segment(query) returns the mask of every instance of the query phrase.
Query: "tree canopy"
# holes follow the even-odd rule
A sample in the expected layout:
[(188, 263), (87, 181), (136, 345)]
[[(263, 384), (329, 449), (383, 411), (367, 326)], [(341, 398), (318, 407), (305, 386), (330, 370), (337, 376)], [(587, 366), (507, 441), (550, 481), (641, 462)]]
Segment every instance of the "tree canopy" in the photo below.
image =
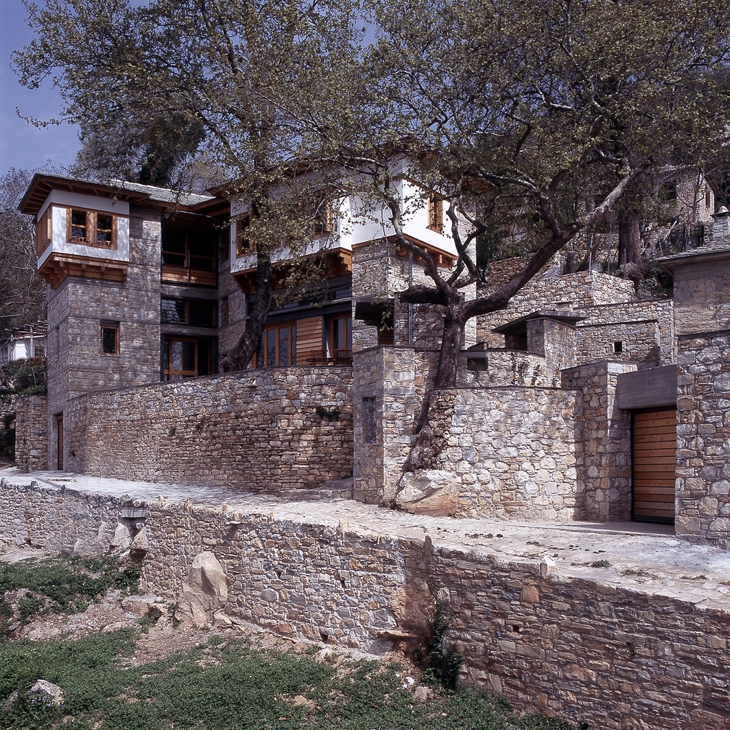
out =
[[(632, 209), (621, 201), (641, 184), (645, 173), (673, 167), (702, 167), (725, 143), (730, 107), (727, 79), (730, 38), (730, 9), (708, 0), (535, 0), (319, 0), (156, 0), (134, 5), (128, 0), (48, 0), (44, 9), (27, 4), (36, 39), (13, 57), (22, 82), (32, 87), (51, 77), (65, 100), (63, 114), (103, 147), (106, 138), (141, 167), (170, 166), (173, 159), (205, 152), (212, 176), (232, 196), (251, 200), (257, 246), (257, 297), (247, 335), (232, 365), (244, 366), (250, 359), (271, 302), (271, 251), (282, 242), (306, 238), (306, 224), (297, 229), (296, 197), (357, 186), (389, 210), (399, 244), (423, 258), (433, 285), (415, 287), (402, 295), (404, 301), (433, 303), (444, 308), (445, 330), (438, 386), (452, 385), (463, 326), (472, 317), (501, 308), (563, 246), (613, 212)], [(404, 202), (395, 196), (389, 173), (395, 160), (409, 159), (414, 176), (449, 202), (448, 215), (460, 258), (454, 271), (444, 278), (426, 253), (400, 233)], [(479, 275), (472, 249), (477, 237), (500, 241), (500, 234), (517, 241), (529, 260), (509, 282), (477, 299), (467, 300), (463, 292)], [(303, 161), (321, 177), (291, 174)]]

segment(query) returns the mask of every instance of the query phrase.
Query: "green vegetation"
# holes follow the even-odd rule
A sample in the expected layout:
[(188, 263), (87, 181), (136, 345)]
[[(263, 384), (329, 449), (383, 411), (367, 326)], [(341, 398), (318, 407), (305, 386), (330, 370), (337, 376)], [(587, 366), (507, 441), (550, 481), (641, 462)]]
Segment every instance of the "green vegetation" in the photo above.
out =
[[(401, 680), (395, 666), (373, 662), (339, 664), (334, 657), (321, 663), (306, 655), (255, 650), (243, 640), (229, 641), (215, 635), (206, 645), (140, 667), (125, 667), (123, 659), (134, 650), (133, 636), (127, 631), (98, 635), (74, 642), (4, 644), (0, 649), (0, 702), (20, 687), (19, 700), (0, 716), (1, 729), (48, 728), (149, 730), (174, 727), (231, 730), (238, 728), (331, 728), (359, 730), (396, 730), (400, 728), (499, 730), (569, 730), (567, 723), (535, 717), (518, 718), (504, 701), (478, 691), (462, 689), (453, 694), (437, 694), (432, 701), (418, 702), (412, 692), (400, 688)], [(64, 688), (65, 700), (62, 708), (36, 707), (24, 698), (24, 691), (40, 676)]]
[[(0, 642), (0, 708), (16, 690), (16, 699), (0, 710), (0, 730), (59, 728), (69, 730), (157, 730), (167, 728), (204, 728), (208, 730), (323, 728), (347, 730), (452, 730), (571, 730), (565, 722), (531, 716), (518, 717), (504, 700), (465, 687), (452, 692), (436, 690), (432, 700), (418, 701), (412, 692), (402, 688), (403, 678), (398, 666), (375, 661), (350, 663), (333, 654), (319, 661), (309, 653), (263, 651), (246, 640), (212, 636), (205, 645), (136, 667), (129, 660), (137, 651), (137, 643), (150, 623), (135, 629), (99, 633), (76, 641), (55, 640), (50, 642), (10, 641)], [(28, 560), (12, 565), (0, 563), (0, 614), (7, 619), (11, 606), (8, 591), (27, 589), (28, 594), (15, 608), (28, 619), (41, 611), (71, 611), (98, 597), (108, 588), (136, 589), (138, 574), (133, 568), (119, 568), (111, 558), (70, 558)], [(58, 685), (65, 693), (62, 707), (29, 700), (27, 691), (39, 677)]]
[[(60, 613), (70, 613), (82, 611), (93, 601), (97, 600), (113, 587), (126, 592), (136, 591), (140, 574), (139, 566), (120, 566), (114, 556), (86, 557), (70, 556), (42, 560), (31, 559), (13, 563), (0, 563), (0, 632), (5, 633), (13, 622), (26, 623), (39, 614), (51, 612)], [(8, 599), (7, 592), (20, 590), (25, 589), (18, 598), (15, 613)]]
[(441, 606), (437, 603), (435, 611), (429, 625), (430, 637), (425, 654), (423, 680), (425, 684), (440, 685), (448, 692), (456, 691), (459, 675), (459, 671), (463, 663), (463, 658), (454, 646), (448, 647), (444, 645), (445, 633), (450, 623)]

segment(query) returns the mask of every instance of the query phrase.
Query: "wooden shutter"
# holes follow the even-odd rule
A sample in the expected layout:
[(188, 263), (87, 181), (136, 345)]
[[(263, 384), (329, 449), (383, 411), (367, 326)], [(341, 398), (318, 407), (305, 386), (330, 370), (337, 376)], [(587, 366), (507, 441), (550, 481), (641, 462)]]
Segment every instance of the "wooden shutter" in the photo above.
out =
[(635, 520), (673, 523), (675, 514), (676, 427), (676, 409), (668, 409), (649, 412), (636, 412), (633, 416), (633, 516)]
[(308, 360), (316, 355), (312, 353), (320, 353), (320, 358), (323, 347), (323, 316), (318, 316), (309, 318), (300, 319), (296, 321), (296, 363), (302, 365), (306, 365)]

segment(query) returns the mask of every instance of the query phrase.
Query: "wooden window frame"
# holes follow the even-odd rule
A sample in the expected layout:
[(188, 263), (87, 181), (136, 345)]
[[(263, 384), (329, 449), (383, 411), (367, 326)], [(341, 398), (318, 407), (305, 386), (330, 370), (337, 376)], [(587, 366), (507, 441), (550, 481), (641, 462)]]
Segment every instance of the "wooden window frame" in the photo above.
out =
[[(256, 354), (252, 361), (254, 368), (259, 367), (267, 368), (272, 367), (290, 367), (296, 365), (297, 354), (296, 349), (297, 340), (296, 335), (297, 326), (296, 321), (289, 320), (284, 322), (267, 325), (262, 334), (263, 344), (262, 351), (264, 363), (259, 366)], [(288, 363), (284, 365), (279, 365), (280, 353), (280, 341), (279, 331), (285, 329), (289, 330)], [(269, 364), (267, 353), (267, 336), (270, 331), (276, 331), (275, 360), (275, 364)]]
[(53, 206), (49, 205), (43, 215), (38, 221), (36, 225), (36, 251), (38, 259), (52, 243), (53, 228), (52, 230), (53, 214)]
[(324, 200), (319, 202), (315, 211), (314, 217), (314, 221), (312, 225), (312, 237), (316, 239), (328, 236), (332, 234), (334, 225), (334, 220), (333, 205), (331, 200)]
[[(103, 322), (100, 324), (101, 346), (101, 355), (105, 357), (118, 357), (120, 353), (120, 327), (119, 323), (111, 323)], [(112, 331), (115, 333), (114, 348), (114, 352), (107, 352), (104, 348), (104, 335), (105, 331)]]
[(208, 257), (195, 256), (198, 258), (208, 258), (212, 263), (212, 267), (208, 269), (199, 269), (192, 266), (192, 256), (190, 248), (190, 230), (171, 227), (171, 229), (181, 231), (184, 235), (184, 253), (168, 251), (170, 255), (184, 256), (185, 266), (164, 263), (165, 249), (161, 240), (161, 281), (170, 283), (194, 284), (213, 287), (217, 286), (218, 265), (217, 246), (212, 248), (212, 256)]
[(428, 197), (428, 221), (427, 228), (440, 234), (443, 234), (444, 224), (444, 198), (436, 193), (430, 193)]
[[(89, 246), (106, 250), (117, 250), (118, 246), (118, 215), (113, 213), (78, 207), (66, 207), (66, 241), (73, 244)], [(111, 243), (100, 243), (97, 241), (98, 219), (99, 216), (107, 217), (111, 218)], [(72, 237), (72, 217), (74, 212), (80, 212), (86, 215), (85, 235), (84, 238)]]
[[(181, 322), (171, 322), (162, 318), (162, 306), (160, 320), (162, 325), (187, 326), (214, 329), (218, 327), (218, 309), (217, 304), (214, 300), (168, 296), (161, 296), (161, 302), (166, 301), (181, 302), (183, 305), (183, 318)], [(203, 302), (210, 306), (211, 316), (210, 322), (206, 324), (194, 324), (191, 320), (191, 304), (200, 302)]]
[[(162, 368), (162, 378), (164, 382), (166, 376), (168, 382), (173, 380), (172, 374), (179, 374), (181, 379), (193, 377), (202, 377), (199, 373), (200, 367), (200, 343), (205, 342), (208, 346), (208, 375), (213, 374), (216, 369), (215, 364), (215, 347), (213, 339), (165, 334), (162, 338), (163, 346), (167, 348), (168, 368), (166, 369)], [(173, 370), (172, 365), (172, 353), (170, 348), (174, 342), (189, 342), (195, 344), (195, 368), (193, 371), (187, 370)]]
[[(335, 332), (336, 322), (343, 320), (350, 320), (350, 338), (352, 331), (352, 316), (351, 312), (342, 312), (333, 314), (328, 317), (327, 330), (327, 340), (329, 355), (330, 358), (341, 360), (351, 358), (352, 342), (349, 342), (350, 347), (338, 348), (334, 348)], [(347, 338), (347, 324), (345, 324), (345, 335)]]

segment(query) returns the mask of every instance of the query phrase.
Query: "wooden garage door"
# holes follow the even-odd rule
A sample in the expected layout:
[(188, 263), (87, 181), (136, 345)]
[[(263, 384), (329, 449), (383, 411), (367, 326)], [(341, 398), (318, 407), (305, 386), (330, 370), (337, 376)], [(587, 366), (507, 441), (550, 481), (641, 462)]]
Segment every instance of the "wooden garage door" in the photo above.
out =
[(648, 412), (634, 412), (633, 417), (633, 520), (644, 521), (673, 523), (675, 512), (676, 424), (676, 409), (665, 409)]

